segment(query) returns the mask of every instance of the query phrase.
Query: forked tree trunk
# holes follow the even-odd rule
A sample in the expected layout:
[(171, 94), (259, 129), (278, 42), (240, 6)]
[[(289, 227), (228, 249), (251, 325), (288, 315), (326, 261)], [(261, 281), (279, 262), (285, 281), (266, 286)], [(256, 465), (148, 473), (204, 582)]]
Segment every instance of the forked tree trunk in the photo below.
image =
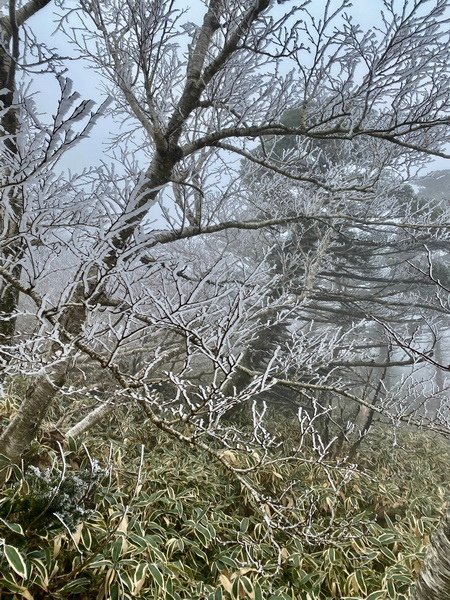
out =
[(422, 570), (417, 581), (410, 594), (410, 600), (450, 600), (450, 511), (444, 517), (429, 546), (424, 562)]

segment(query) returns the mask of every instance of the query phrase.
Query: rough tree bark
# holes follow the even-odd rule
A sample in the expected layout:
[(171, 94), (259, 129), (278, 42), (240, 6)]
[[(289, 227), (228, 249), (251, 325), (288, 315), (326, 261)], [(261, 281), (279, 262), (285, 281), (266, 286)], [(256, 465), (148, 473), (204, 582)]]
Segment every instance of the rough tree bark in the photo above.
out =
[(13, 462), (18, 462), (24, 450), (24, 441), (30, 444), (37, 434), (48, 409), (48, 399), (53, 398), (64, 382), (66, 362), (62, 361), (58, 366), (53, 368), (52, 379), (48, 377), (41, 377), (36, 382), (29, 385), (25, 393), (25, 397), (22, 403), (21, 408), (2, 434), (0, 441), (1, 453), (6, 456)]

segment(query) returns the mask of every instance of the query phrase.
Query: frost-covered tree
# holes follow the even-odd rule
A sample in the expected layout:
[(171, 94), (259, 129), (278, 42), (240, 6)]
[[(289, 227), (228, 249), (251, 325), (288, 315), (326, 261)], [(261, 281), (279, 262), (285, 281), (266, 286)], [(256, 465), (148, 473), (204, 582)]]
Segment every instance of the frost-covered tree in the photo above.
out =
[[(59, 82), (62, 95), (48, 115), (39, 115), (25, 89), (13, 97), (18, 130), (2, 132), (3, 146), (16, 145), (1, 165), (5, 212), (15, 229), (2, 240), (14, 240), (14, 255), (5, 251), (0, 268), (3, 284), (17, 298), (2, 314), (4, 322), (17, 322), (3, 342), (5, 373), (26, 375), (28, 383), (21, 406), (0, 435), (1, 453), (18, 462), (60, 392), (68, 400), (74, 392), (70, 376), (73, 365), (87, 359), (107, 375), (109, 400), (70, 428), (72, 436), (97, 420), (116, 401), (139, 407), (146, 419), (184, 443), (199, 446), (233, 470), (223, 453), (238, 448), (258, 449), (262, 458), (275, 443), (265, 425), (266, 406), (257, 399), (277, 385), (306, 395), (321, 391), (373, 408), (370, 402), (346, 389), (342, 382), (309, 381), (289, 377), (290, 365), (311, 363), (314, 350), (330, 356), (347, 341), (340, 334), (313, 341), (306, 336), (292, 339), (282, 362), (277, 348), (259, 371), (244, 367), (240, 358), (269, 321), (288, 321), (301, 302), (313, 301), (314, 283), (326, 263), (336, 222), (351, 226), (389, 228), (410, 233), (426, 230), (429, 236), (448, 237), (449, 218), (444, 209), (437, 216), (390, 213), (385, 170), (406, 177), (429, 156), (444, 156), (449, 122), (448, 75), (449, 45), (444, 0), (386, 2), (378, 27), (366, 32), (346, 15), (350, 2), (324, 3), (320, 19), (310, 13), (308, 1), (294, 7), (265, 0), (213, 0), (203, 3), (200, 20), (174, 0), (110, 2), (80, 0), (60, 22), (76, 51), (98, 71), (112, 99), (105, 111), (120, 124), (110, 147), (113, 166), (105, 164), (76, 175), (58, 175), (53, 166), (59, 156), (87, 134), (99, 115), (90, 103), (81, 101), (60, 73), (56, 57), (46, 59)], [(259, 249), (259, 260), (248, 260), (238, 247), (256, 243), (254, 232), (295, 223), (324, 224), (326, 233), (309, 255), (310, 265), (303, 295), (280, 289), (279, 278)], [(242, 159), (275, 175), (261, 193), (266, 203), (263, 214), (241, 173)], [(325, 169), (317, 152), (318, 140), (332, 141), (344, 156), (357, 149), (365, 168), (351, 168), (345, 161)], [(298, 436), (309, 436), (321, 457), (327, 451), (312, 426), (322, 408), (312, 399), (313, 411), (298, 413)], [(253, 427), (239, 430), (222, 419), (233, 405), (251, 403)], [(289, 154), (255, 153), (255, 148), (289, 135), (295, 142)], [(22, 58), (15, 66), (24, 70), (30, 35), (19, 37)], [(285, 124), (281, 116), (301, 106), (299, 124)], [(235, 470), (256, 502), (263, 497)], [(10, 210), (12, 196), (24, 198), (17, 212)], [(134, 361), (127, 360), (145, 343), (145, 355)], [(82, 388), (90, 375), (86, 367), (78, 384)], [(5, 40), (5, 56), (11, 55), (12, 38)], [(3, 23), (14, 28), (13, 10)], [(395, 415), (412, 423), (412, 415)], [(267, 191), (278, 199), (267, 203)], [(236, 385), (243, 372), (246, 385)], [(284, 522), (278, 511), (273, 521)]]
[[(272, 317), (247, 347), (242, 364), (251, 370), (269, 361), (278, 345), (278, 362), (286, 377), (311, 383), (345, 383), (346, 388), (364, 396), (371, 404), (392, 403), (397, 399), (400, 410), (417, 408), (418, 384), (413, 394), (410, 385), (399, 386), (399, 381), (407, 382), (413, 372), (417, 384), (421, 381), (435, 404), (445, 399), (444, 382), (433, 390), (432, 373), (423, 357), (395, 349), (381, 323), (395, 324), (399, 331), (413, 331), (415, 339), (426, 338), (430, 323), (434, 323), (434, 335), (425, 343), (429, 353), (443, 341), (438, 326), (446, 316), (444, 307), (433, 301), (435, 293), (434, 285), (427, 275), (412, 266), (410, 261), (426, 263), (425, 243), (431, 239), (429, 230), (420, 228), (420, 223), (432, 223), (445, 205), (441, 200), (423, 198), (387, 167), (379, 175), (380, 180), (375, 205), (330, 192), (321, 207), (322, 211), (333, 210), (334, 219), (306, 219), (260, 231), (255, 246), (267, 250), (267, 261), (278, 275), (278, 288), (273, 290), (273, 297), (282, 293), (298, 299), (298, 305), (281, 324)], [(334, 140), (320, 140), (313, 143), (307, 158), (298, 157), (296, 136), (288, 136), (264, 139), (254, 152), (255, 158), (268, 157), (301, 173), (307, 168), (307, 161), (314, 162), (318, 174), (331, 174), (345, 169), (361, 180), (366, 176), (367, 164), (363, 143), (342, 144)], [(292, 182), (287, 190), (284, 177), (258, 164), (246, 161), (241, 172), (248, 185), (248, 204), (262, 216), (273, 210), (289, 210), (291, 204), (310, 203), (313, 187), (307, 182)], [(349, 439), (349, 427), (353, 429), (352, 437), (366, 431), (375, 414), (346, 401), (338, 403), (331, 393), (318, 393), (323, 404), (333, 407), (325, 418), (325, 429), (331, 424), (327, 437), (336, 434), (336, 425), (340, 431), (339, 437)], [(281, 389), (277, 386), (264, 396), (272, 404), (296, 408), (306, 402), (295, 390)], [(300, 123), (301, 110), (295, 109), (286, 112), (280, 119), (289, 127)], [(304, 345), (307, 338), (310, 343), (308, 357), (291, 352), (295, 339)], [(338, 331), (342, 340), (336, 344), (326, 342), (336, 337)], [(432, 242), (444, 248), (445, 239)], [(383, 223), (383, 216), (389, 216), (391, 224)], [(401, 225), (417, 223), (417, 229)], [(372, 218), (367, 218), (369, 210), (373, 210)]]

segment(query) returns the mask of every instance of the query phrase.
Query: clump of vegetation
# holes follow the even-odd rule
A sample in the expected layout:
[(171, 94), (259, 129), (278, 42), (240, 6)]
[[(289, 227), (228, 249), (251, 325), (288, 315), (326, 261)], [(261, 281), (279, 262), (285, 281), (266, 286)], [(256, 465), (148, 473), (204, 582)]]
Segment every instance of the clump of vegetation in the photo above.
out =
[(97, 461), (93, 461), (90, 470), (59, 470), (54, 467), (41, 468), (33, 465), (28, 466), (22, 477), (7, 489), (0, 506), (0, 517), (19, 523), (24, 530), (29, 530), (42, 528), (51, 529), (62, 524), (69, 529), (73, 528), (80, 522), (88, 516), (90, 512), (88, 507), (92, 502), (92, 495), (101, 478), (105, 475), (105, 469), (101, 468)]
[[(381, 431), (360, 449), (361, 470), (344, 480), (336, 469), (308, 461), (268, 466), (247, 477), (270, 495), (282, 482), (291, 481), (297, 509), (305, 514), (295, 530), (270, 530), (264, 520), (264, 509), (270, 517), (270, 506), (257, 506), (245, 486), (221, 465), (199, 451), (189, 452), (162, 434), (153, 432), (155, 444), (150, 450), (138, 442), (130, 429), (127, 441), (110, 443), (106, 451), (103, 437), (90, 435), (89, 448), (71, 441), (62, 454), (42, 445), (38, 451), (41, 467), (16, 468), (1, 505), (0, 536), (4, 539), (0, 563), (0, 589), (16, 598), (125, 599), (140, 598), (226, 600), (298, 599), (315, 600), (347, 599), (406, 600), (408, 590), (420, 567), (426, 545), (439, 520), (450, 483), (448, 445), (428, 435), (402, 431), (395, 436)], [(254, 458), (235, 454), (227, 459), (249, 464)]]

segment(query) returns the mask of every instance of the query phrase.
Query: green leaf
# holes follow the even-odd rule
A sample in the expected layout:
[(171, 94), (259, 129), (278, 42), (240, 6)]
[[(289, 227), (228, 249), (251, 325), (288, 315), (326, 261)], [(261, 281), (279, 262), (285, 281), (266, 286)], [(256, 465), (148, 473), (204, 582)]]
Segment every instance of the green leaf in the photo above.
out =
[(153, 530), (157, 531), (162, 534), (164, 534), (166, 533), (165, 529), (156, 523), (154, 522), (150, 522), (146, 523), (146, 528), (149, 530)]
[(19, 594), (27, 600), (33, 600), (33, 597), (29, 591), (24, 587), (10, 581), (6, 579), (0, 579), (0, 589), (4, 591), (6, 590), (16, 593), (14, 594)]
[(7, 521), (2, 518), (0, 518), (0, 522), (4, 524), (7, 528), (16, 534), (23, 536), (24, 536), (24, 532), (22, 527), (20, 524), (7, 522)]
[(152, 563), (148, 564), (148, 569), (154, 580), (158, 586), (158, 587), (163, 588), (164, 586), (164, 580), (162, 575), (156, 564)]
[(239, 577), (241, 587), (244, 592), (248, 595), (253, 595), (254, 593), (254, 588), (252, 583), (250, 579), (249, 578), (245, 576), (240, 576), (242, 577)]
[(248, 517), (244, 517), (240, 522), (240, 532), (242, 533), (246, 533), (249, 527), (250, 521)]
[(197, 544), (191, 543), (190, 546), (193, 553), (203, 561), (206, 562), (208, 562), (208, 558), (207, 556), (201, 549)]
[(263, 593), (260, 584), (256, 582), (255, 584), (254, 582), (254, 600), (263, 600)]
[(335, 548), (331, 547), (333, 548), (329, 548), (326, 552), (325, 555), (328, 560), (330, 564), (336, 564), (338, 561), (338, 556)]
[(402, 573), (394, 573), (396, 572), (389, 574), (389, 578), (393, 581), (397, 583), (409, 585), (412, 583), (412, 577), (409, 575)]
[(81, 532), (81, 540), (84, 547), (89, 551), (92, 545), (92, 536), (90, 531), (87, 527), (83, 527), (82, 531)]
[(363, 573), (361, 571), (357, 571), (355, 572), (355, 576), (358, 586), (359, 590), (365, 595), (367, 592), (367, 588)]
[(4, 549), (5, 556), (9, 564), (14, 571), (22, 578), (26, 578), (27, 573), (27, 569), (26, 564), (24, 559), (18, 550), (13, 546), (5, 544)]
[(367, 596), (366, 600), (384, 600), (385, 596), (385, 592), (381, 590), (379, 590), (371, 593)]
[(394, 543), (397, 537), (394, 533), (385, 533), (378, 537), (378, 542), (383, 545), (389, 544)]
[(92, 583), (90, 579), (85, 577), (81, 577), (72, 581), (67, 584), (58, 590), (58, 593), (66, 592), (77, 593), (86, 591), (91, 587)]
[(133, 579), (135, 582), (140, 580), (145, 577), (146, 572), (148, 564), (144, 562), (138, 564), (135, 570), (133, 577)]
[(145, 582), (146, 575), (148, 564), (143, 562), (137, 565), (136, 569), (133, 576), (133, 584), (132, 593), (134, 596), (138, 596)]
[(397, 592), (394, 584), (392, 580), (388, 580), (387, 583), (387, 589), (389, 598), (393, 599), (394, 600), (397, 598)]
[(117, 575), (122, 584), (129, 590), (133, 590), (134, 586), (134, 584), (130, 576), (127, 572), (122, 570), (123, 571), (118, 571)]
[(149, 545), (147, 540), (143, 537), (136, 534), (130, 532), (128, 535), (129, 542), (130, 541), (141, 549), (147, 549), (148, 545)]
[(79, 441), (71, 437), (70, 436), (67, 440), (68, 448), (70, 452), (74, 452), (75, 453), (79, 451)]
[(117, 562), (122, 554), (122, 552), (124, 544), (124, 538), (120, 535), (114, 542), (112, 547), (111, 554), (112, 561), (115, 563)]
[(109, 597), (108, 595), (109, 600), (120, 600), (121, 597), (122, 599), (127, 596), (124, 596), (126, 595), (120, 593), (119, 584), (115, 581), (111, 584), (109, 592)]
[(221, 588), (217, 588), (214, 593), (210, 598), (212, 599), (210, 600), (223, 600), (223, 593)]
[(108, 559), (106, 559), (103, 555), (99, 554), (100, 555), (95, 556), (93, 560), (88, 565), (92, 568), (96, 568), (106, 566), (111, 566), (112, 562)]
[(231, 594), (234, 599), (238, 599), (241, 597), (241, 593), (240, 578), (236, 577), (232, 583), (232, 585)]
[(47, 568), (45, 564), (42, 560), (33, 557), (30, 561), (33, 567), (33, 571), (37, 571), (34, 574), (35, 578), (39, 578), (41, 587), (46, 591), (48, 587), (49, 581), (49, 576)]
[(162, 538), (158, 535), (145, 535), (145, 538), (147, 547), (150, 547), (154, 549), (158, 550), (161, 545), (163, 542)]
[(380, 552), (390, 561), (394, 564), (395, 564), (397, 560), (395, 555), (389, 548), (382, 546), (380, 548)]
[(211, 541), (212, 538), (211, 533), (208, 528), (203, 525), (199, 523), (197, 525), (196, 523), (195, 531), (199, 533), (205, 540), (207, 542)]
[[(301, 554), (295, 552), (288, 557), (288, 564), (291, 566), (295, 567), (301, 571), (302, 571), (300, 568), (303, 562), (303, 558)], [(298, 571), (296, 571), (296, 577), (300, 576)]]
[(169, 539), (168, 539), (166, 543), (166, 547), (168, 556), (170, 557), (176, 552), (181, 551), (181, 553), (184, 549), (184, 543), (182, 539), (180, 538), (173, 537)]
[(237, 569), (238, 567), (237, 563), (232, 558), (225, 556), (220, 556), (220, 559), (219, 557), (218, 562), (222, 563), (224, 565), (232, 568), (233, 569)]
[(249, 597), (254, 598), (254, 594), (255, 592), (253, 584), (249, 578), (245, 576), (239, 576), (233, 581), (232, 588), (231, 592), (233, 597), (238, 599), (241, 598), (245, 598)]

